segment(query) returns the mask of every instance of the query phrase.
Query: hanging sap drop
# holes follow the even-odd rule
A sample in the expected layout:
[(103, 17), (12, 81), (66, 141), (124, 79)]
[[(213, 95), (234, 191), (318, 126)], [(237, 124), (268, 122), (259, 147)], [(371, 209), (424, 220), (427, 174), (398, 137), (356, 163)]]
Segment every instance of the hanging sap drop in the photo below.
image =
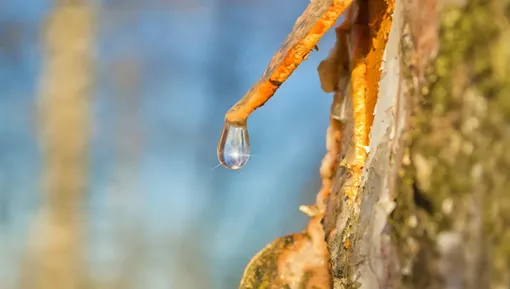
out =
[(250, 155), (250, 145), (248, 132), (246, 124), (231, 124), (226, 122), (222, 131), (217, 151), (218, 158), (221, 164), (226, 168), (235, 170), (243, 167), (248, 162)]

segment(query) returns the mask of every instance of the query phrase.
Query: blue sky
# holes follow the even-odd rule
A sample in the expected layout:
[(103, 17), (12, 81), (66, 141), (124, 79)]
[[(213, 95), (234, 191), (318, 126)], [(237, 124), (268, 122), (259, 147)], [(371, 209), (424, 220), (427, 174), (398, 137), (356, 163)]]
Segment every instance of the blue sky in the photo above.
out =
[[(242, 96), (259, 77), (305, 7), (310, 0), (219, 1), (195, 1), (197, 5), (187, 9), (175, 1), (118, 1), (97, 2), (98, 16), (94, 54), (95, 77), (90, 189), (84, 201), (84, 211), (88, 217), (86, 254), (93, 275), (102, 280), (118, 277), (128, 255), (136, 248), (119, 243), (118, 233), (136, 236), (143, 255), (136, 273), (138, 288), (203, 288), (198, 278), (212, 289), (235, 287), (248, 259), (266, 244), (278, 236), (303, 229), (307, 219), (297, 210), (300, 204), (313, 202), (320, 185), (318, 169), (325, 150), (324, 137), (327, 125), (331, 96), (321, 91), (316, 69), (335, 41), (331, 32), (321, 40), (319, 52), (313, 52), (267, 104), (252, 115), (248, 122), (251, 140), (252, 156), (247, 166), (236, 172), (217, 167), (216, 147), (226, 110)], [(51, 8), (51, 1), (7, 0), (0, 4), (0, 149), (0, 196), (7, 201), (0, 208), (0, 234), (5, 250), (0, 252), (0, 282), (16, 288), (16, 270), (25, 249), (26, 234), (39, 206), (38, 175), (44, 168), (40, 160), (34, 115), (41, 61), (40, 27)], [(137, 81), (128, 89), (129, 97), (117, 85), (115, 65), (127, 61), (137, 66)], [(120, 163), (116, 153), (116, 143), (140, 142), (138, 151), (128, 160)], [(136, 115), (122, 115), (118, 104), (130, 98)], [(118, 139), (118, 123), (133, 123), (133, 131)], [(4, 27), (15, 27), (17, 38), (7, 41)]]

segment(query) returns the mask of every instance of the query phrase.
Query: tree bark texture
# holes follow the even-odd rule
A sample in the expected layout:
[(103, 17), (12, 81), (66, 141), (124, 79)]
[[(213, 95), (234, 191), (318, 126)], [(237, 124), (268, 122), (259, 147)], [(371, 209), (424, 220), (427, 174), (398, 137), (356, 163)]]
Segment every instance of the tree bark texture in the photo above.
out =
[(329, 251), (333, 288), (509, 288), (510, 282), (510, 155), (507, 151), (510, 145), (510, 0), (483, 1), (479, 0), (438, 1), (428, 0), (396, 0), (389, 40), (385, 53), (377, 103), (370, 138), (369, 157), (364, 167), (360, 191), (356, 201), (349, 204), (342, 192), (349, 184), (349, 173), (340, 165), (336, 173), (323, 222)]

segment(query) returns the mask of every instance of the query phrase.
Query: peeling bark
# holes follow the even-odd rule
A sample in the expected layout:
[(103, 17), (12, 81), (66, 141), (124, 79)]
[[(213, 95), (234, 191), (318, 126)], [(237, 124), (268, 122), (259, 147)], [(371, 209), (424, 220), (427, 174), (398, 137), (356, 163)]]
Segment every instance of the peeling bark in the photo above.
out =
[[(400, 60), (399, 49), (402, 27), (402, 17), (401, 4), (397, 0), (393, 17), (393, 23), (383, 59), (383, 73), (381, 77), (378, 100), (375, 109), (375, 114), (370, 137), (369, 155), (363, 171), (359, 195), (359, 206), (350, 206), (339, 196), (343, 196), (343, 189), (349, 185), (349, 173), (341, 167), (335, 181), (324, 222), (326, 231), (331, 233), (328, 239), (334, 282), (334, 288), (385, 288), (391, 285), (393, 278), (397, 273), (396, 251), (391, 241), (391, 227), (388, 223), (388, 217), (394, 206), (392, 185), (395, 179), (398, 165), (398, 155), (401, 150), (401, 136), (407, 119), (404, 96), (400, 88)], [(348, 129), (345, 134), (350, 134)]]

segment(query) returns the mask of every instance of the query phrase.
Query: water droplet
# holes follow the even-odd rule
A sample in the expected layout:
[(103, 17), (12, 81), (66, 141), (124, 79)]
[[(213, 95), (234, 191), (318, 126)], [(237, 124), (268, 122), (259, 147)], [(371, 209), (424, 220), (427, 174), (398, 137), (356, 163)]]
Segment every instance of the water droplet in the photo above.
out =
[(235, 170), (243, 167), (248, 162), (250, 155), (250, 145), (248, 132), (246, 124), (231, 124), (226, 122), (223, 129), (218, 146), (217, 153), (219, 161), (224, 167)]

